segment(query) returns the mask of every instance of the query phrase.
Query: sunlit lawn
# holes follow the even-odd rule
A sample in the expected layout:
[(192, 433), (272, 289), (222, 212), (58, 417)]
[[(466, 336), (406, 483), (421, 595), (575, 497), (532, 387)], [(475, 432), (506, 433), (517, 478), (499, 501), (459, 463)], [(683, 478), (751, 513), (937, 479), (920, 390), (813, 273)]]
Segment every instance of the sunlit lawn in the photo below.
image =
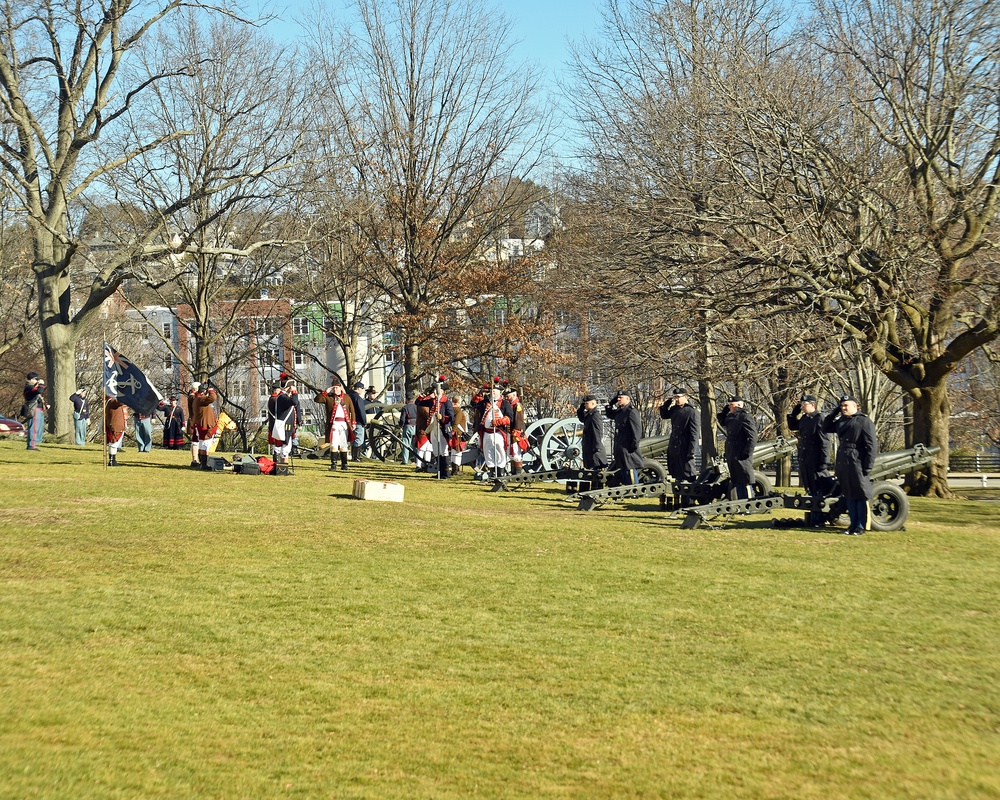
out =
[[(914, 500), (906, 531), (853, 537), (772, 528), (762, 519), (720, 530), (683, 531), (650, 501), (578, 513), (555, 485), (494, 495), (464, 476), (446, 483), (381, 463), (332, 474), (321, 461), (300, 462), (292, 478), (192, 472), (187, 452), (123, 453), (119, 470), (102, 470), (100, 450), (49, 445), (31, 454), (18, 442), (0, 442), (0, 797), (101, 798), (435, 797), (978, 798), (1000, 796), (1000, 502)], [(404, 504), (353, 501), (350, 482), (360, 476), (405, 482)]]

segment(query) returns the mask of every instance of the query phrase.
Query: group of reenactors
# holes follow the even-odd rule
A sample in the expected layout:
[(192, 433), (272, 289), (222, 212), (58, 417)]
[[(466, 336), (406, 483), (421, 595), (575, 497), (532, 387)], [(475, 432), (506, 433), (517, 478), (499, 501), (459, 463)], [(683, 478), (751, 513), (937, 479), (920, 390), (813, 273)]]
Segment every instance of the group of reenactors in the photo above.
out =
[[(804, 394), (787, 417), (788, 428), (796, 433), (800, 483), (809, 495), (824, 495), (830, 491), (834, 479), (830, 467), (832, 436), (839, 440), (834, 473), (846, 502), (850, 522), (845, 534), (861, 535), (869, 524), (869, 502), (873, 496), (871, 474), (878, 451), (874, 422), (861, 411), (857, 399), (849, 395), (841, 396), (836, 408), (825, 415), (819, 412), (815, 395)], [(717, 415), (717, 422), (725, 434), (724, 458), (729, 472), (732, 499), (752, 499), (754, 495), (754, 449), (758, 440), (757, 426), (742, 397), (733, 395)], [(685, 388), (679, 386), (659, 408), (660, 417), (671, 422), (667, 451), (667, 469), (674, 482), (690, 483), (698, 477), (695, 459), (700, 430), (700, 419)], [(603, 412), (613, 425), (613, 462), (624, 484), (637, 483), (643, 460), (638, 448), (642, 433), (641, 420), (628, 391), (620, 391)], [(583, 467), (596, 473), (610, 466), (604, 442), (604, 422), (595, 395), (586, 395), (576, 413), (582, 425)], [(820, 522), (807, 517), (812, 525)]]

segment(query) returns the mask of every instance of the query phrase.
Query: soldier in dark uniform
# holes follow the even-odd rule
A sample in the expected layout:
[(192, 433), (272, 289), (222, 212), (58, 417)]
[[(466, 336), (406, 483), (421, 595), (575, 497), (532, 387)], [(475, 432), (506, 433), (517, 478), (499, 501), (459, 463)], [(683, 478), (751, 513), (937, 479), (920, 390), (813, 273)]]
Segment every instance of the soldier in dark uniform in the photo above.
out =
[(681, 387), (674, 388), (673, 398), (661, 404), (659, 411), (661, 418), (671, 420), (671, 427), (667, 455), (668, 472), (675, 481), (691, 482), (696, 479), (695, 453), (699, 435), (700, 422), (698, 413), (690, 403), (687, 390)]
[(615, 465), (621, 470), (622, 485), (638, 484), (639, 480), (639, 471), (643, 465), (643, 458), (639, 451), (639, 443), (642, 437), (642, 425), (638, 410), (632, 405), (629, 391), (621, 391), (606, 410), (607, 415), (615, 424), (613, 452)]
[(877, 437), (873, 421), (860, 411), (857, 400), (848, 394), (840, 397), (839, 406), (823, 422), (824, 431), (838, 435), (839, 444), (836, 460), (836, 475), (847, 506), (850, 523), (845, 533), (852, 535), (862, 535), (868, 526), (870, 513), (869, 502), (873, 496), (872, 482), (869, 476), (878, 453)]
[(732, 499), (752, 499), (754, 495), (753, 487), (754, 479), (753, 453), (757, 442), (757, 429), (755, 421), (745, 408), (745, 402), (740, 396), (733, 396), (728, 399), (727, 407), (717, 414), (718, 423), (725, 430), (726, 438), (724, 455), (730, 475), (731, 495)]
[(609, 462), (608, 455), (603, 441), (604, 437), (604, 421), (602, 413), (597, 409), (597, 398), (593, 395), (587, 395), (582, 398), (581, 404), (577, 410), (577, 418), (583, 424), (582, 439), (582, 458), (584, 468), (593, 472), (590, 480), (591, 488), (602, 488), (603, 482), (598, 473), (607, 467)]
[[(797, 433), (798, 439), (797, 449), (800, 484), (809, 495), (824, 495), (824, 483), (829, 477), (829, 460), (831, 445), (831, 435), (823, 430), (823, 419), (817, 410), (817, 398), (806, 393), (787, 417), (788, 428)], [(806, 520), (808, 524), (813, 523), (808, 513)]]

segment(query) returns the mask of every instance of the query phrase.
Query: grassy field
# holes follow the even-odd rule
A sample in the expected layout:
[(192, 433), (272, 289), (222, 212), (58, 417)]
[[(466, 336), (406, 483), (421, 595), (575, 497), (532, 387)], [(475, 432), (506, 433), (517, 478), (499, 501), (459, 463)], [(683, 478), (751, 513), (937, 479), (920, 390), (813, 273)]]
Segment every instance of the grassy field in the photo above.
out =
[[(192, 472), (187, 452), (122, 453), (120, 469), (104, 471), (99, 449), (49, 445), (31, 454), (20, 443), (0, 441), (0, 798), (441, 798), (1000, 798), (1000, 502), (914, 500), (906, 531), (853, 537), (772, 528), (762, 519), (739, 528), (685, 531), (646, 502), (583, 513), (566, 504), (556, 486), (493, 495), (466, 477), (446, 482), (379, 464), (331, 474), (323, 461), (301, 462), (292, 478)], [(405, 481), (405, 504), (351, 500), (353, 477)]]

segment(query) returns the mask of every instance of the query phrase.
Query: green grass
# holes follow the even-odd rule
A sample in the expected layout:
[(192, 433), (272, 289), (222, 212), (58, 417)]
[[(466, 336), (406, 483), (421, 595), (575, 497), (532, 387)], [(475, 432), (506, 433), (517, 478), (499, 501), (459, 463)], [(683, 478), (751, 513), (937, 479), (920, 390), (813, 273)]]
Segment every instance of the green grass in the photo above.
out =
[[(683, 531), (648, 502), (578, 513), (555, 487), (494, 494), (464, 478), (443, 483), (385, 464), (330, 474), (324, 461), (301, 462), (290, 479), (191, 472), (187, 452), (123, 453), (121, 469), (103, 471), (100, 450), (49, 445), (32, 454), (17, 442), (0, 442), (0, 797), (99, 798), (441, 797), (1000, 798), (1000, 503), (914, 500), (906, 531), (853, 537), (771, 528), (764, 519), (719, 530)], [(362, 502), (349, 498), (354, 476), (404, 480), (405, 504)]]

